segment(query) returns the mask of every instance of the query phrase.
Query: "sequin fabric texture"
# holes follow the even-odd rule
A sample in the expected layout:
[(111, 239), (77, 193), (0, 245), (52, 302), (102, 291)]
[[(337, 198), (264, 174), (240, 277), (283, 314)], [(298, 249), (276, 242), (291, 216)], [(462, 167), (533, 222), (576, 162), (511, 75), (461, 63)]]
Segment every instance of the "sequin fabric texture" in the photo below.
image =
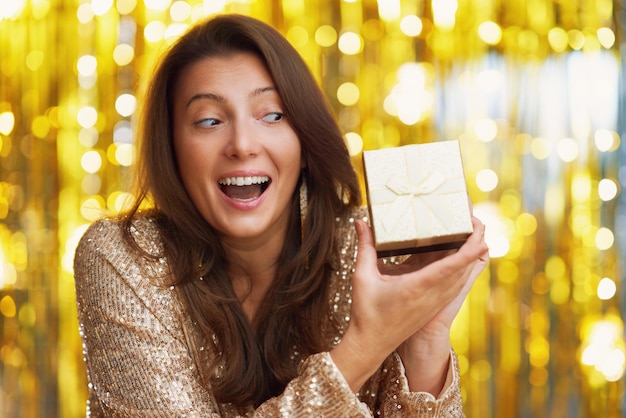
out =
[[(170, 270), (164, 257), (148, 261), (131, 248), (123, 239), (119, 221), (102, 220), (93, 224), (84, 235), (77, 249), (75, 259), (75, 275), (79, 321), (89, 384), (88, 417), (288, 417), (463, 417), (457, 359), (452, 351), (447, 387), (437, 399), (429, 393), (409, 391), (402, 364), (398, 355), (393, 353), (357, 394), (353, 393), (327, 351), (302, 359), (295, 353), (284, 361), (298, 361), (300, 374), (287, 385), (282, 395), (268, 400), (256, 409), (243, 409), (216, 402), (209, 388), (202, 385), (198, 365), (211, 360), (212, 346), (204, 343), (192, 319), (185, 315), (175, 287), (163, 285)], [(337, 219), (337, 238), (341, 244), (331, 285), (329, 314), (340, 320), (342, 328), (328, 338), (333, 345), (338, 343), (350, 320), (351, 278), (356, 257), (355, 217), (364, 217), (367, 212), (361, 209), (349, 219)], [(163, 252), (156, 223), (145, 217), (135, 220), (131, 232), (140, 246), (157, 256)]]

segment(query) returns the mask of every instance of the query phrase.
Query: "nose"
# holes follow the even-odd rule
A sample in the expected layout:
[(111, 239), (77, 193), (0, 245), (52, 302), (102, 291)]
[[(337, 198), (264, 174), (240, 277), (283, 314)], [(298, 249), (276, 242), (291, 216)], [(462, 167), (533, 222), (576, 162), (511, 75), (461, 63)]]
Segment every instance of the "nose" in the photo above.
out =
[(258, 136), (255, 130), (254, 121), (242, 120), (241, 121), (233, 122), (231, 127), (230, 136), (226, 149), (227, 157), (234, 158), (243, 159), (256, 156), (260, 151), (260, 143), (258, 139)]

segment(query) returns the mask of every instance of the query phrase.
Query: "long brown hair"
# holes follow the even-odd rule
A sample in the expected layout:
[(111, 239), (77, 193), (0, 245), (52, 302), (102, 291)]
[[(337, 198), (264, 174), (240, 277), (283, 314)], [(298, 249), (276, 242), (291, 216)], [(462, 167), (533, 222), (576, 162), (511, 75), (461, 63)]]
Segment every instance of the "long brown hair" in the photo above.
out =
[[(336, 249), (335, 239), (336, 217), (345, 217), (361, 200), (358, 182), (339, 128), (327, 102), (307, 66), (294, 48), (273, 27), (252, 18), (238, 15), (222, 15), (194, 26), (167, 51), (158, 65), (147, 90), (138, 132), (140, 141), (137, 163), (137, 192), (133, 207), (122, 216), (128, 241), (132, 243), (131, 223), (142, 205), (149, 201), (163, 235), (165, 255), (172, 271), (172, 283), (178, 287), (187, 310), (209, 341), (216, 341), (216, 364), (200, 365), (217, 401), (241, 406), (256, 405), (280, 393), (297, 372), (297, 366), (289, 357), (295, 349), (303, 356), (329, 349), (323, 324), (328, 324), (328, 284), (333, 267), (331, 263)], [(265, 63), (284, 105), (286, 116), (300, 140), (308, 188), (308, 210), (302, 239), (297, 189), (293, 194), (290, 224), (276, 276), (257, 315), (255, 329), (248, 321), (234, 292), (226, 269), (228, 262), (217, 233), (198, 212), (187, 193), (179, 175), (172, 140), (172, 101), (173, 87), (184, 68), (206, 57), (230, 55), (237, 52), (253, 52)], [(219, 377), (215, 372), (219, 362)]]

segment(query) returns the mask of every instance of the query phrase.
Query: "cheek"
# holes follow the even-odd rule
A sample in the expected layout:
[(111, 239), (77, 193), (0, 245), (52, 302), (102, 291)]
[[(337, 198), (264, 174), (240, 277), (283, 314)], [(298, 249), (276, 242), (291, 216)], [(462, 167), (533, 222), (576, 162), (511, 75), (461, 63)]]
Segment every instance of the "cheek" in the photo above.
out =
[(206, 177), (206, 174), (213, 165), (210, 160), (210, 154), (207, 154), (201, 147), (195, 146), (188, 141), (186, 144), (175, 144), (174, 148), (175, 156), (180, 176), (185, 187), (190, 194), (193, 194), (193, 189), (199, 188)]
[(214, 164), (209, 156), (203, 153), (199, 150), (194, 153), (184, 154), (178, 159), (179, 171), (185, 182), (197, 182), (208, 177), (213, 168)]
[(299, 170), (300, 170), (306, 166), (304, 157), (302, 153), (302, 149), (300, 141), (298, 137), (293, 132), (293, 137), (289, 143), (286, 147), (289, 151), (288, 151), (290, 163), (293, 164), (297, 162)]
[(181, 128), (178, 129), (174, 128), (172, 146), (180, 171), (189, 170), (188, 166), (190, 165), (197, 164), (197, 160), (199, 160), (201, 155), (205, 154), (204, 150), (206, 143), (194, 137)]

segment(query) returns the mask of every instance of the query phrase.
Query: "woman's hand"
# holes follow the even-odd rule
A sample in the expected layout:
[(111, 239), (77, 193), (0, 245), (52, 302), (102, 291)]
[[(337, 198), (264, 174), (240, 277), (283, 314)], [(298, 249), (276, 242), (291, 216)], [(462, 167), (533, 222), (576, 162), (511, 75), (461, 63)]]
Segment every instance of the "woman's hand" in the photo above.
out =
[[(446, 376), (445, 372), (448, 368), (450, 343), (449, 339), (451, 326), (478, 275), (482, 272), (489, 260), (488, 250), (483, 240), (484, 251), (478, 258), (468, 265), (466, 272), (465, 284), (458, 295), (446, 306), (437, 313), (430, 321), (397, 348), (405, 367), (410, 389), (414, 391), (424, 391), (429, 392), (436, 396), (441, 390), (444, 385)], [(473, 218), (474, 231), (482, 230), (484, 235), (484, 226), (477, 218)], [(431, 257), (436, 257), (436, 254), (430, 254)]]
[(379, 366), (389, 354), (398, 347), (404, 363), (412, 390), (420, 385), (412, 375), (422, 373), (424, 352), (431, 350), (441, 354), (443, 344), (447, 347), (444, 351), (446, 368), (449, 355), (449, 328), (473, 282), (487, 261), (487, 249), (484, 239), (484, 225), (474, 218), (474, 231), (467, 241), (458, 251), (436, 260), (434, 255), (410, 257), (405, 264), (394, 268), (393, 274), (381, 274), (371, 231), (365, 222), (357, 221), (356, 225), (358, 236), (358, 252), (353, 281), (351, 322), (341, 342), (331, 352), (331, 356), (355, 392)]

